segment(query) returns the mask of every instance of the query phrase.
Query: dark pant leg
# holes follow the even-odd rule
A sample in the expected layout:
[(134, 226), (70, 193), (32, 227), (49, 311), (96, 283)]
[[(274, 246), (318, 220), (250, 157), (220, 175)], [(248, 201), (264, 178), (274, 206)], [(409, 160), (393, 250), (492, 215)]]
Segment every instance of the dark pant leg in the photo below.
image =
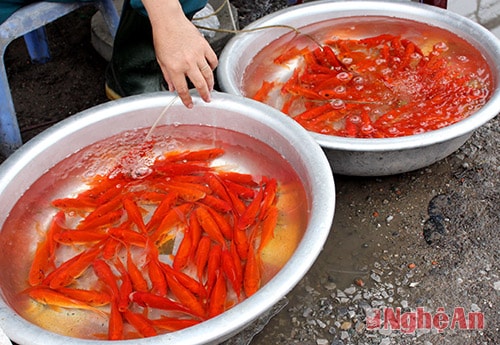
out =
[[(145, 12), (138, 0), (125, 0), (123, 7), (119, 26), (114, 40), (112, 57), (110, 62), (106, 71), (106, 91), (109, 98), (113, 99), (121, 97), (151, 92), (159, 91), (163, 89), (164, 81), (160, 68), (157, 62), (153, 44), (152, 31), (151, 25)], [(207, 0), (180, 0), (188, 18), (192, 18), (195, 13), (206, 5)]]

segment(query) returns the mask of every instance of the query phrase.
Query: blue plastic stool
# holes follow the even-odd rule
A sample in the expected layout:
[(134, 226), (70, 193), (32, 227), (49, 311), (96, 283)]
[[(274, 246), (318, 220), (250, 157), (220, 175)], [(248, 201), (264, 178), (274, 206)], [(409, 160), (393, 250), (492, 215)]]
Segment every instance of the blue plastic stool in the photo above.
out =
[(0, 63), (0, 153), (7, 157), (22, 145), (22, 139), (10, 90), (3, 58), (7, 47), (14, 40), (23, 36), (32, 62), (44, 63), (51, 59), (44, 26), (72, 12), (81, 7), (89, 5), (95, 6), (102, 14), (113, 38), (114, 37), (119, 23), (119, 16), (112, 0), (97, 0), (92, 2), (59, 3), (43, 2), (34, 3), (26, 6), (17, 11), (3, 23), (0, 26), (0, 52), (1, 56)]

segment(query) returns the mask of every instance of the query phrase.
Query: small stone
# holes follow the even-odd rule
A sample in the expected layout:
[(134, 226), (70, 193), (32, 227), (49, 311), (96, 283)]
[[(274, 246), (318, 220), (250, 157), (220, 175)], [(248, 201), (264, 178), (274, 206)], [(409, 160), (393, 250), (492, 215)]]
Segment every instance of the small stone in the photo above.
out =
[(349, 295), (353, 295), (356, 291), (357, 290), (356, 287), (352, 286), (348, 288), (347, 288), (344, 290), (345, 294)]
[(322, 339), (317, 339), (316, 342), (317, 345), (328, 345), (329, 343), (327, 339), (326, 339), (320, 338)]
[(471, 306), (471, 311), (473, 312), (477, 312), (481, 311), (480, 307), (475, 303), (472, 303)]
[(355, 326), (355, 330), (358, 334), (362, 334), (364, 331), (366, 327), (364, 323), (360, 322), (357, 322)]
[(332, 282), (330, 282), (326, 284), (325, 287), (327, 290), (332, 291), (336, 289), (336, 284)]
[(348, 330), (352, 327), (352, 323), (348, 321), (346, 321), (342, 323), (340, 328), (343, 330)]
[(319, 327), (324, 329), (324, 327), (325, 329), (327, 325), (322, 321), (318, 319), (317, 321), (316, 319), (316, 322)]
[(391, 342), (390, 338), (386, 338), (388, 337), (384, 338), (380, 341), (380, 345), (389, 345)]
[(362, 309), (365, 313), (369, 310), (371, 309), (371, 305), (366, 301), (360, 301), (358, 305), (360, 309)]
[(371, 279), (378, 283), (382, 282), (381, 281), (381, 277), (378, 274), (374, 273), (373, 272), (370, 276)]
[[(379, 333), (382, 335), (388, 336), (392, 334), (392, 329), (387, 329), (381, 328), (380, 330), (379, 328)], [(385, 338), (381, 340), (383, 341), (384, 339), (388, 339), (390, 342), (390, 338)], [(382, 343), (383, 342), (379, 343), (382, 344)]]
[(384, 306), (385, 304), (385, 302), (380, 300), (375, 300), (371, 302), (372, 307), (377, 307)]
[(500, 290), (500, 281), (496, 281), (495, 283), (494, 281), (494, 289), (498, 291)]
[(311, 315), (313, 311), (312, 308), (306, 308), (303, 313), (302, 316), (306, 318), (310, 316)]
[(344, 340), (349, 338), (349, 335), (347, 331), (342, 331), (340, 335), (340, 337), (343, 341)]
[(342, 306), (338, 308), (337, 311), (338, 316), (342, 318), (343, 317), (347, 315), (348, 311), (349, 310), (345, 307)]
[(306, 286), (305, 289), (307, 293), (308, 291), (309, 295), (310, 293), (314, 292), (314, 288), (310, 286)]
[(416, 336), (419, 337), (425, 334), (428, 334), (432, 331), (428, 328), (423, 328), (421, 329), (417, 329), (415, 332)]
[(341, 298), (346, 297), (348, 296), (342, 291), (341, 290), (337, 290), (337, 294), (336, 292), (337, 297)]

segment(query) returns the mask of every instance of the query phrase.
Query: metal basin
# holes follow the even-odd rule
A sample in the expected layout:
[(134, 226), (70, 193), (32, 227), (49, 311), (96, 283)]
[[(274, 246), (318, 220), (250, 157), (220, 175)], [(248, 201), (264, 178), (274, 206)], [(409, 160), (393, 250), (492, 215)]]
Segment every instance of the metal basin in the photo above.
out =
[[(122, 341), (113, 341), (113, 344), (216, 344), (238, 333), (288, 293), (307, 272), (321, 251), (329, 233), (333, 219), (335, 203), (335, 189), (332, 173), (327, 160), (319, 145), (295, 122), (266, 105), (241, 97), (214, 92), (212, 102), (207, 104), (194, 95), (195, 107), (190, 111), (178, 101), (173, 103), (153, 133), (180, 140), (186, 139), (194, 145), (198, 142), (226, 143), (229, 157), (223, 163), (253, 174), (275, 174), (294, 193), (299, 190), (305, 191), (300, 199), (290, 200), (291, 208), (302, 204), (302, 230), (287, 259), (282, 262), (281, 266), (254, 295), (218, 316), (186, 329), (153, 337)], [(84, 339), (58, 329), (58, 325), (50, 331), (39, 325), (41, 316), (35, 316), (32, 323), (20, 310), (22, 306), (17, 299), (20, 291), (27, 287), (26, 274), (39, 237), (35, 224), (42, 224), (53, 211), (47, 211), (47, 201), (54, 197), (72, 194), (82, 181), (82, 176), (88, 176), (115, 164), (113, 160), (114, 153), (133, 149), (135, 136), (141, 141), (164, 108), (175, 97), (169, 93), (158, 93), (127, 98), (97, 106), (64, 120), (33, 139), (18, 150), (0, 166), (0, 203), (2, 210), (0, 217), (0, 326), (14, 342), (21, 344), (70, 344), (109, 343), (105, 341)], [(65, 324), (76, 318), (79, 312), (73, 311), (59, 322)], [(108, 138), (121, 138), (120, 145), (116, 146), (117, 141)], [(76, 322), (76, 329), (87, 320)], [(86, 330), (95, 334), (96, 329)]]
[[(378, 24), (372, 27), (375, 33), (368, 31), (367, 36), (376, 35), (390, 27), (390, 34), (404, 33), (415, 29), (412, 24), (402, 25), (394, 31), (391, 25), (391, 19), (404, 20), (426, 24), (454, 33), (475, 47), (483, 56), (491, 70), (493, 90), (487, 103), (479, 110), (467, 118), (452, 125), (424, 133), (394, 138), (361, 139), (326, 135), (310, 132), (314, 139), (322, 146), (329, 158), (334, 172), (339, 174), (365, 176), (378, 176), (395, 174), (415, 170), (429, 165), (449, 155), (459, 148), (471, 135), (476, 129), (497, 115), (500, 110), (500, 88), (499, 84), (500, 72), (500, 42), (493, 34), (481, 26), (468, 19), (451, 12), (436, 7), (409, 2), (357, 1), (315, 1), (284, 9), (264, 17), (248, 26), (246, 32), (238, 34), (230, 40), (222, 52), (217, 73), (220, 86), (223, 91), (233, 94), (246, 96), (247, 84), (261, 85), (266, 73), (271, 73), (264, 68), (258, 69), (252, 68), (253, 74), (245, 76), (248, 67), (254, 64), (270, 64), (263, 55), (255, 62), (256, 56), (286, 35), (290, 36), (290, 26), (308, 33), (308, 28), (322, 22), (332, 24), (341, 22), (345, 31), (349, 31), (350, 25), (356, 26), (360, 18), (366, 19), (384, 17), (387, 21), (387, 26)], [(255, 28), (278, 26), (271, 29), (254, 30)], [(268, 61), (273, 61), (271, 56)]]

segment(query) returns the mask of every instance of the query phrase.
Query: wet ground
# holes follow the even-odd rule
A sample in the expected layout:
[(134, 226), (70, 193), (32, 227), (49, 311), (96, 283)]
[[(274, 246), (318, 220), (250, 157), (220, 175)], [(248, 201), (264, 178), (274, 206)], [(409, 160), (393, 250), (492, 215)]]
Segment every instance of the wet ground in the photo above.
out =
[[(500, 121), (497, 117), (481, 128), (455, 153), (434, 165), (413, 172), (381, 178), (364, 178), (335, 176), (337, 205), (331, 234), (320, 256), (310, 271), (268, 316), (261, 319), (246, 332), (228, 341), (229, 344), (271, 345), (276, 344), (332, 345), (355, 344), (500, 344), (500, 308), (499, 304), (500, 286), (498, 225), (500, 220), (500, 166), (498, 161), (500, 150)], [(41, 66), (31, 65), (21, 41), (13, 42), (5, 57), (23, 138), (27, 140), (55, 122), (83, 110), (106, 101), (103, 90), (105, 61), (94, 51), (90, 43), (89, 21), (93, 11), (84, 9), (48, 26), (53, 61)], [(239, 10), (241, 27), (264, 14), (286, 5), (286, 1), (231, 1)], [(376, 312), (384, 309), (404, 314), (397, 330), (374, 326), (370, 330), (367, 321), (376, 320)], [(412, 312), (424, 310), (433, 321), (428, 325), (412, 323)], [(484, 324), (470, 324), (459, 317), (461, 312), (484, 318)], [(462, 329), (464, 325), (475, 329)]]

